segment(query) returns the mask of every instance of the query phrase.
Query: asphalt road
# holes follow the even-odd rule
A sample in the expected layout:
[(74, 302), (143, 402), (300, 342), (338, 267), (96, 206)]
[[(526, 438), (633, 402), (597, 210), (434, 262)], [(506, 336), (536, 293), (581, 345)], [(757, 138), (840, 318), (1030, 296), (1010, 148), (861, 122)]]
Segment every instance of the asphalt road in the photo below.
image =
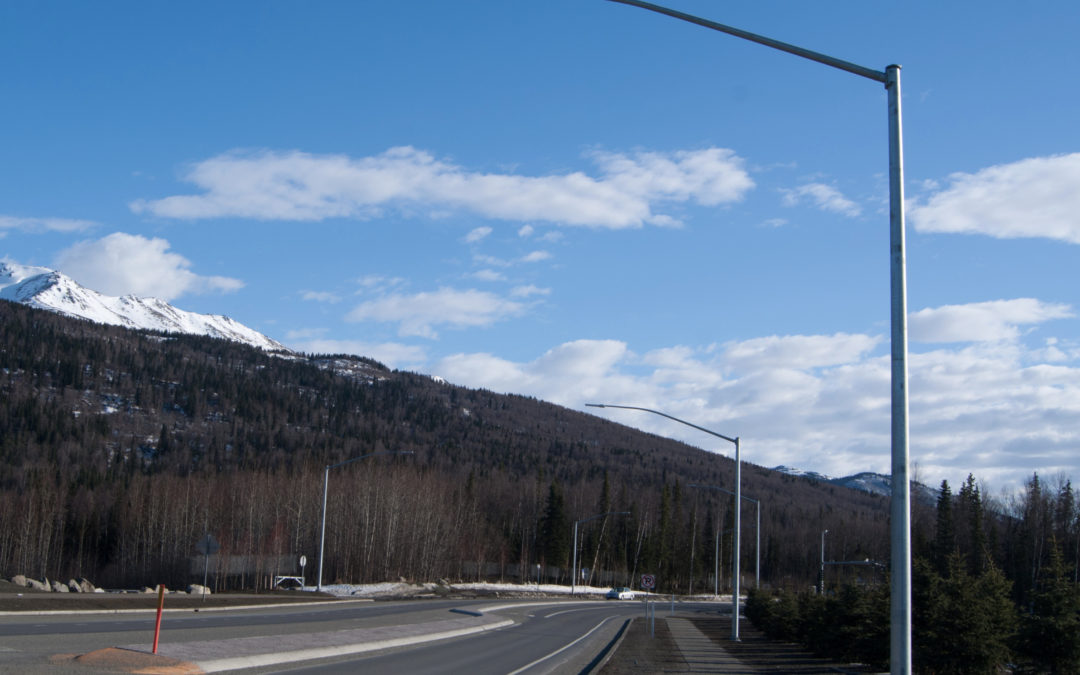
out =
[(496, 611), (516, 620), (513, 626), (472, 636), (357, 658), (342, 659), (328, 664), (270, 671), (309, 675), (358, 672), (428, 674), (444, 673), (499, 674), (580, 673), (596, 663), (630, 617), (641, 613), (640, 603), (614, 602), (585, 606), (552, 605), (514, 610), (510, 608)]
[[(578, 672), (608, 646), (627, 618), (641, 612), (640, 602), (579, 602), (555, 600), (541, 605), (512, 601), (459, 599), (364, 603), (324, 603), (318, 605), (166, 614), (162, 624), (161, 645), (225, 643), (219, 641), (278, 635), (281, 643), (303, 641), (305, 636), (351, 630), (411, 626), (440, 621), (484, 608), (484, 613), (515, 621), (513, 625), (472, 635), (386, 650), (361, 657), (339, 657), (301, 664), (264, 666), (243, 671), (248, 673), (299, 672), (430, 672), (510, 673), (526, 667), (525, 673)], [(149, 644), (152, 640), (154, 615), (149, 612), (132, 615), (98, 614), (72, 614), (41, 616), (0, 616), (0, 672), (61, 673), (49, 660), (59, 654), (83, 654), (108, 647)]]

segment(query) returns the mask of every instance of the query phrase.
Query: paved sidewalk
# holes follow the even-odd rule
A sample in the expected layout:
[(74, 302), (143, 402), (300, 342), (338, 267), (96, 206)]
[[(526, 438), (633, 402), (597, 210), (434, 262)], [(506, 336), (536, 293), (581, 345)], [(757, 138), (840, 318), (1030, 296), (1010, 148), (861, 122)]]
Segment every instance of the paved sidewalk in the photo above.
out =
[(719, 644), (698, 629), (690, 619), (669, 617), (665, 621), (669, 632), (685, 663), (685, 672), (732, 673), (732, 674), (759, 673), (757, 669), (743, 663), (733, 656)]

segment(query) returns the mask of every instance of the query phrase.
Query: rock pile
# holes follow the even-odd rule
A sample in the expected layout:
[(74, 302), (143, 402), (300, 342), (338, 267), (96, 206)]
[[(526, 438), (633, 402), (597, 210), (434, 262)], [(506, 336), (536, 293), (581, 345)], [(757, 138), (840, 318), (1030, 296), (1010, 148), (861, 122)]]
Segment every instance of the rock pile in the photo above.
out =
[(85, 578), (70, 579), (66, 584), (57, 580), (50, 581), (48, 578), (36, 579), (19, 574), (12, 577), (10, 583), (30, 589), (45, 592), (63, 592), (86, 593), (105, 592)]

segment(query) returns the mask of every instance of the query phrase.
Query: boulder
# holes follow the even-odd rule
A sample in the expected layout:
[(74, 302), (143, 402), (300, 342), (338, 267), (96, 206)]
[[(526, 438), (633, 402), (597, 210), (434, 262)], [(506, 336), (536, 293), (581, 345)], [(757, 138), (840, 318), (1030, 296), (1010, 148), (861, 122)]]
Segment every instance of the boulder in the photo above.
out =
[(76, 580), (72, 578), (67, 583), (67, 591), (75, 593), (79, 593), (83, 592), (81, 588)]
[(34, 579), (26, 579), (26, 586), (31, 589), (42, 591), (51, 591), (51, 587), (47, 585), (48, 579), (45, 580), (46, 583), (41, 582)]
[(87, 579), (83, 577), (78, 579), (78, 584), (82, 591), (83, 592), (97, 592), (102, 589), (98, 589)]
[(11, 582), (12, 584), (24, 587), (28, 587), (27, 578), (23, 575), (19, 574), (12, 577)]
[(50, 584), (53, 592), (65, 593), (70, 592), (69, 587), (65, 584), (59, 581), (54, 581)]
[(191, 584), (188, 588), (188, 593), (192, 595), (210, 595), (211, 593), (210, 589), (204, 586), (197, 584)]

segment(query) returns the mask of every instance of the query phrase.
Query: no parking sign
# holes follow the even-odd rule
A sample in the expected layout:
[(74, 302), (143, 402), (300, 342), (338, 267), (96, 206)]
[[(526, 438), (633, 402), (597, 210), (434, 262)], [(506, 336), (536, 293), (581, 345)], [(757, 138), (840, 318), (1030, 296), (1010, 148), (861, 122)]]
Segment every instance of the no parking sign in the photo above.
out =
[(651, 574), (642, 574), (640, 582), (641, 588), (647, 590), (651, 590), (655, 588), (655, 575)]

